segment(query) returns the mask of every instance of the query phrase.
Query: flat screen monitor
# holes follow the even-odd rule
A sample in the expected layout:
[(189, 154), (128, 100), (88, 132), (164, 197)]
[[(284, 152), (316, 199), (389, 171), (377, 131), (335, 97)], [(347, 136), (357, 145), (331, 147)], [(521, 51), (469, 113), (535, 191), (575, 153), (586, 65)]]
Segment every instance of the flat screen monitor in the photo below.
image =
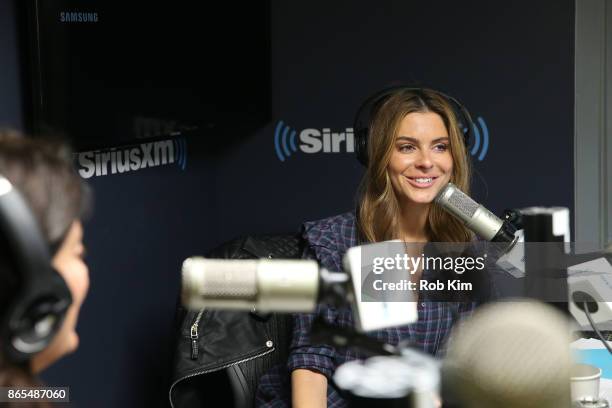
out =
[(67, 136), (78, 151), (134, 143), (140, 140), (188, 133), (211, 149), (231, 144), (264, 125), (270, 117), (270, 1), (243, 2), (178, 2), (29, 0), (17, 2), (21, 25), (22, 42), (28, 73), (25, 78), (28, 100), (26, 115), (28, 130), (35, 135), (56, 134)]

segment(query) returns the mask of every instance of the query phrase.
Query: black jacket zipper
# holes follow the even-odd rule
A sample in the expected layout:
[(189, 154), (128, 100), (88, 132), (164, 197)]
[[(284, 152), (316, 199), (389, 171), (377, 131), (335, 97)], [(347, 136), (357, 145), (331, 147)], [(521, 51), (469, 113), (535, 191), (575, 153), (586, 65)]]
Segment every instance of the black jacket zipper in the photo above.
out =
[(195, 320), (191, 326), (190, 334), (191, 342), (191, 359), (196, 360), (198, 357), (199, 348), (198, 343), (198, 328), (200, 320), (203, 314), (205, 309), (203, 307), (198, 313)]

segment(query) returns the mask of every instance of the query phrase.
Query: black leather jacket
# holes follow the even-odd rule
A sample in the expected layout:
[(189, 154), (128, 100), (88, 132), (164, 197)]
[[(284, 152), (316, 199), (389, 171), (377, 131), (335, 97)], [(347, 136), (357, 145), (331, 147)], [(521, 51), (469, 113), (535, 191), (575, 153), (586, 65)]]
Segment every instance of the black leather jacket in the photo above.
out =
[[(231, 406), (233, 401), (235, 407), (252, 407), (259, 377), (274, 365), (286, 362), (291, 328), (290, 316), (277, 314), (261, 315), (256, 313), (212, 310), (188, 311), (179, 305), (177, 310), (176, 329), (177, 337), (171, 384), (169, 391), (170, 405), (175, 408), (200, 407), (215, 401), (223, 401), (225, 406)], [(233, 240), (212, 251), (206, 257), (213, 258), (247, 259), (254, 258), (299, 258), (301, 254), (301, 237), (297, 235), (288, 235), (249, 237)]]

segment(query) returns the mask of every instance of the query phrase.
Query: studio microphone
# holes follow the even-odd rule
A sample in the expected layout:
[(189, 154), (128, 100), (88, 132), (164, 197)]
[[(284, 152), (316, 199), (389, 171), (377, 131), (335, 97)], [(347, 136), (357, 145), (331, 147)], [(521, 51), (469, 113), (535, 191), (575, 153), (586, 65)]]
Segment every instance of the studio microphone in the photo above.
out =
[(313, 260), (295, 260), (265, 259), (253, 260), (209, 259), (201, 257), (192, 257), (185, 260), (182, 267), (182, 304), (189, 309), (211, 308), (234, 310), (251, 310), (255, 309), (265, 312), (313, 312), (319, 301), (328, 301), (332, 303), (341, 297), (348, 298), (347, 294), (343, 293), (343, 289), (349, 278), (345, 273), (330, 272), (322, 268)]
[(523, 231), (516, 227), (521, 227), (521, 215), (516, 210), (508, 213), (505, 220), (499, 218), (459, 189), (453, 183), (448, 183), (438, 194), (434, 201), (446, 211), (463, 222), (466, 227), (482, 238), (497, 244), (489, 249), (495, 249), (497, 259), (496, 264), (508, 273), (516, 278), (524, 277), (525, 272), (524, 247), (516, 244), (523, 241)]
[(435, 199), (435, 202), (452, 215), (460, 220), (471, 230), (484, 239), (488, 241), (514, 244), (517, 239), (514, 234), (514, 229), (510, 223), (499, 218), (484, 207), (476, 202), (460, 190), (452, 183), (448, 183), (438, 194)]
[(345, 272), (333, 272), (319, 266), (315, 260), (297, 259), (262, 259), (256, 260), (210, 259), (199, 257), (186, 258), (182, 267), (182, 303), (187, 309), (198, 310), (204, 308), (234, 310), (254, 310), (283, 313), (315, 311), (317, 304), (326, 304), (334, 307), (351, 306), (357, 331), (364, 332), (413, 323), (418, 317), (416, 304), (410, 291), (400, 299), (375, 298), (362, 300), (362, 284), (367, 277), (379, 276), (373, 273), (372, 256), (395, 257), (398, 246), (405, 252), (405, 245), (395, 242), (382, 242), (349, 248), (343, 260)]
[(551, 306), (538, 302), (521, 300), (514, 302), (501, 302), (483, 306), (470, 318), (460, 324), (454, 329), (442, 370), (443, 400), (460, 404), (448, 404), (452, 407), (509, 408), (557, 408), (570, 406), (570, 368), (571, 362), (569, 346), (570, 341), (568, 320)]

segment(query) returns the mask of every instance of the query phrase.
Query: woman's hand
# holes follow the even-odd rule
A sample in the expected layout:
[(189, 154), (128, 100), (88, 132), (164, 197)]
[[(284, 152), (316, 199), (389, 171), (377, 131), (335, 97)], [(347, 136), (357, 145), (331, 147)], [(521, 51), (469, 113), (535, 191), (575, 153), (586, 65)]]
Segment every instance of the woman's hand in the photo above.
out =
[(297, 369), (292, 372), (292, 405), (294, 408), (313, 407), (327, 407), (327, 379), (324, 375), (317, 372), (306, 369)]

